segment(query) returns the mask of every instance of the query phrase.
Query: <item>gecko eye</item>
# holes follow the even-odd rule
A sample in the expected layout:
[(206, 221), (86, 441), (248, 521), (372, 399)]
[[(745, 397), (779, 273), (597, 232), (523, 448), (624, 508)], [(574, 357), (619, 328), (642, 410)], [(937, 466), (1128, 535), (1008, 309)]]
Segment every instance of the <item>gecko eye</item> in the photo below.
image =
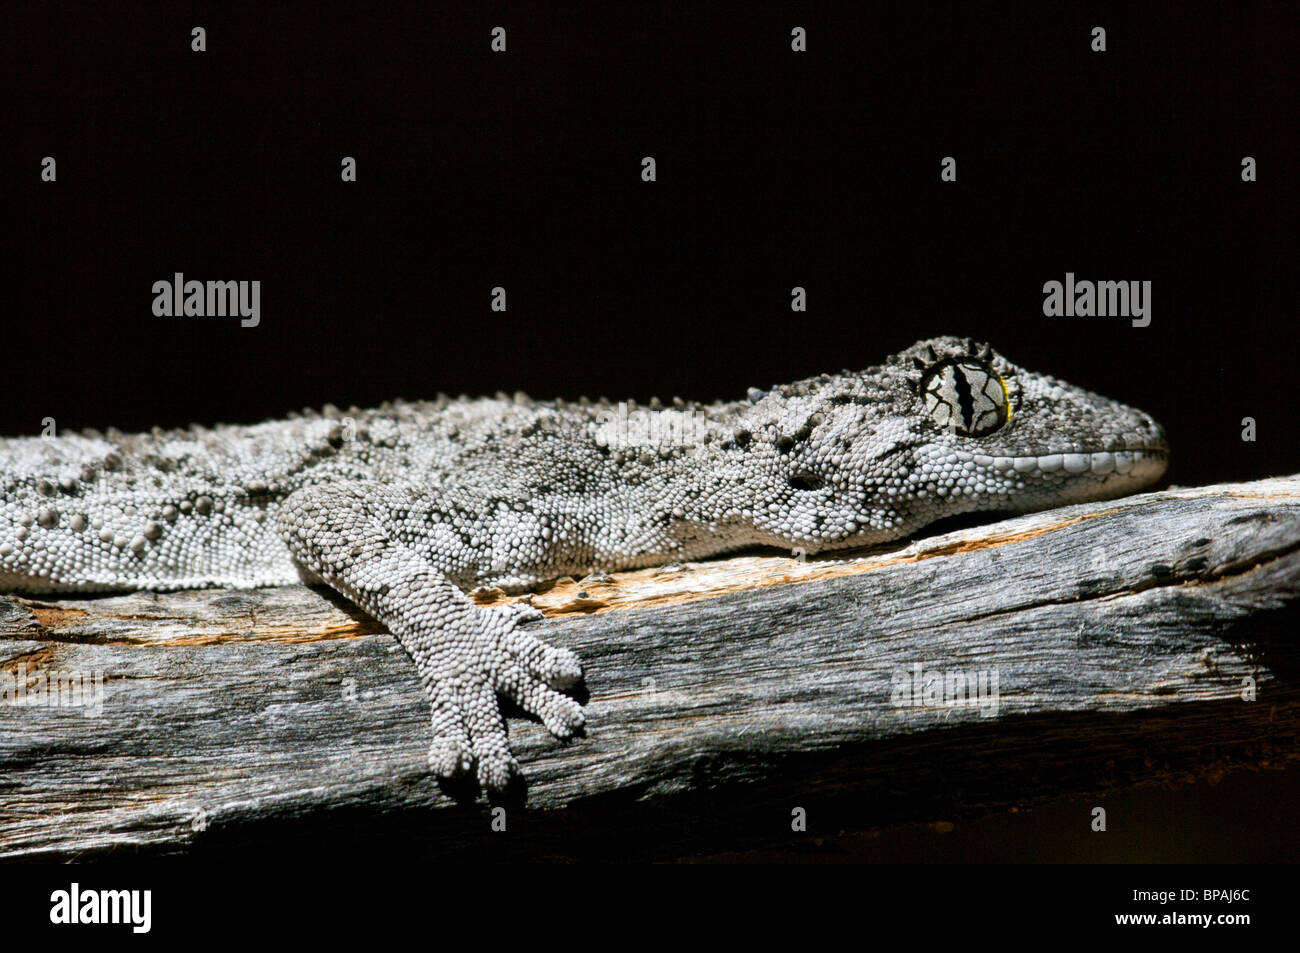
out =
[(920, 388), (926, 410), (937, 424), (962, 436), (981, 437), (997, 431), (1011, 418), (1012, 410), (1007, 384), (988, 364), (973, 358), (957, 358), (943, 361), (926, 372)]

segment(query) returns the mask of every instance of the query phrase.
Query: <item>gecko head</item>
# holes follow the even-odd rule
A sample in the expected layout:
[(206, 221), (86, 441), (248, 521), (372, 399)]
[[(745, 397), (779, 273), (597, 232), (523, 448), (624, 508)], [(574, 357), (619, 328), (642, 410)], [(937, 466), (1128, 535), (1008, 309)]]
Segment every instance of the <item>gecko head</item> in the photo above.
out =
[(1169, 451), (1161, 427), (1145, 413), (1057, 379), (1018, 367), (986, 345), (951, 336), (921, 341), (873, 369), (809, 379), (763, 392), (751, 391), (751, 405), (741, 415), (726, 450), (746, 459), (745, 471), (762, 483), (745, 488), (757, 536), (766, 543), (815, 551), (867, 545), (905, 536), (936, 520), (974, 511), (1024, 512), (1128, 494), (1156, 482), (1165, 471)]

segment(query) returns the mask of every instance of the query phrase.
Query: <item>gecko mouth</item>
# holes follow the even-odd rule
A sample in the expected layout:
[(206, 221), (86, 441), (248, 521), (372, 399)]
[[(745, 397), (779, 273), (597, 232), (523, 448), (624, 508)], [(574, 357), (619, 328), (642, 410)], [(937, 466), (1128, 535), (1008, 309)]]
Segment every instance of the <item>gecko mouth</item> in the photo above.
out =
[(1160, 447), (1149, 447), (1140, 449), (986, 457), (972, 455), (978, 465), (989, 466), (996, 470), (1011, 471), (1018, 473), (1062, 473), (1070, 475), (1118, 473), (1124, 475), (1135, 471), (1147, 472), (1158, 466), (1163, 468), (1168, 458), (1168, 449)]

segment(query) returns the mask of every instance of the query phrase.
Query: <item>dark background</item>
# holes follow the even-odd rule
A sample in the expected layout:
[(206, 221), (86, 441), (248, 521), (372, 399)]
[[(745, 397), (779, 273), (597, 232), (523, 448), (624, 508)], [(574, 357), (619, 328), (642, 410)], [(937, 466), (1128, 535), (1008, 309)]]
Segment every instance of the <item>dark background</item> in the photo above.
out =
[[(920, 337), (947, 332), (987, 339), (1015, 361), (1144, 408), (1166, 424), (1174, 451), (1170, 480), (1187, 484), (1300, 471), (1295, 405), (1295, 239), (1296, 5), (1247, 3), (1169, 6), (908, 4), (696, 4), (365, 7), (348, 13), (308, 4), (42, 5), (5, 23), (5, 60), (16, 87), (4, 155), (18, 300), (2, 325), (6, 368), (0, 434), (34, 434), (48, 416), (62, 428), (254, 421), (304, 407), (522, 389), (533, 395), (718, 398), (846, 366), (866, 368)], [(262, 325), (244, 330), (234, 318), (154, 318), (151, 284), (178, 271), (190, 278), (262, 280)], [(1153, 324), (1139, 330), (1122, 318), (1044, 318), (1042, 283), (1077, 278), (1153, 281)], [(791, 286), (808, 288), (808, 313), (790, 313)], [(489, 51), (492, 26), (507, 27), (508, 53)], [(58, 183), (39, 181), (42, 156), (57, 158)], [(808, 29), (808, 53), (790, 52), (793, 25)], [(494, 285), (508, 289), (508, 313), (488, 309)], [(357, 157), (358, 182), (340, 181), (342, 156)], [(940, 159), (957, 158), (958, 182), (940, 182)], [(639, 180), (643, 155), (657, 158), (659, 181)], [(190, 28), (207, 28), (207, 53), (190, 51)], [(1242, 156), (1257, 158), (1258, 182), (1240, 181)], [(1107, 28), (1108, 52), (1092, 53), (1090, 30)], [(1242, 417), (1257, 418), (1258, 442), (1240, 440)]]

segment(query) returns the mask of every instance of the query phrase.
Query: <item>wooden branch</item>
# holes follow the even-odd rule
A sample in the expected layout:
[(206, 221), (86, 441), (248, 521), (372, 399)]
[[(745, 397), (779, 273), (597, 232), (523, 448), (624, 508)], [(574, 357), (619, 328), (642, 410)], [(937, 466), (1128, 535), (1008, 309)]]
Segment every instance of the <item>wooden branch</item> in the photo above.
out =
[[(587, 670), (589, 736), (562, 747), (530, 720), (511, 720), (512, 742), (531, 783), (519, 846), (599, 854), (615, 823), (625, 852), (727, 840), (683, 831), (683, 821), (726, 814), (779, 828), (791, 805), (813, 802), (873, 825), (1022, 802), (1053, 793), (1292, 761), (1300, 755), (1300, 703), (1295, 684), (1295, 601), (1300, 590), (1300, 475), (1251, 483), (1165, 491), (1020, 517), (845, 558), (751, 556), (560, 583), (529, 598), (549, 617), (536, 625), (537, 636), (577, 650)], [(0, 598), (0, 663), (9, 695), (0, 704), (0, 856), (65, 859), (124, 849), (193, 850), (361, 818), (454, 855), (482, 839), (486, 809), (461, 810), (427, 773), (428, 717), (413, 666), (382, 626), (328, 592), (299, 587), (47, 600)], [(37, 689), (63, 679), (59, 708)], [(985, 689), (975, 701), (954, 697), (964, 683)]]

